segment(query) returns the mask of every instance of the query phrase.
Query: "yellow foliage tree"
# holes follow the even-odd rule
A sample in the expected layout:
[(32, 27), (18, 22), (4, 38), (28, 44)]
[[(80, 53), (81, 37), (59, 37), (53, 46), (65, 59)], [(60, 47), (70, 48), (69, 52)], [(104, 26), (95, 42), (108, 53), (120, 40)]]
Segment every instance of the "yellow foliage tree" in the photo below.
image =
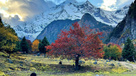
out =
[(5, 26), (4, 25), (2, 22), (1, 17), (0, 20), (0, 51), (3, 51), (8, 53), (10, 58), (10, 54), (16, 51), (14, 50), (16, 46), (16, 43), (18, 40), (17, 34), (14, 32), (16, 31), (9, 26), (11, 25)]
[(104, 49), (105, 55), (104, 53), (105, 57), (105, 58), (109, 59), (113, 59), (116, 60), (121, 58), (122, 50), (120, 46), (116, 44), (110, 43), (106, 45), (105, 44), (103, 51)]
[(18, 37), (13, 34), (12, 33), (8, 31), (3, 28), (0, 28), (1, 32), (0, 33), (1, 40), (0, 38), (1, 41), (0, 43), (1, 45), (1, 49), (8, 50), (9, 51), (13, 51), (16, 45), (17, 44), (15, 44), (17, 40), (18, 42)]
[(39, 51), (38, 47), (39, 43), (39, 39), (38, 41), (37, 39), (33, 41), (32, 46), (32, 51), (34, 52)]

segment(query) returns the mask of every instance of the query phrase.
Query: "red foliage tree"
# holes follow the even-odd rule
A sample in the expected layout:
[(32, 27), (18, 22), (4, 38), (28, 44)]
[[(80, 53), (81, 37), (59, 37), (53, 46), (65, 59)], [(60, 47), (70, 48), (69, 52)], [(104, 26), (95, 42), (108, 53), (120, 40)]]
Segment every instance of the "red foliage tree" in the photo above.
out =
[(49, 49), (51, 49), (50, 53), (49, 51), (49, 55), (52, 55), (54, 57), (62, 56), (64, 58), (71, 58), (69, 59), (76, 57), (75, 62), (75, 68), (76, 70), (79, 69), (78, 65), (79, 57), (84, 58), (92, 56), (92, 57), (97, 58), (102, 57), (103, 55), (102, 46), (103, 48), (102, 42), (99, 38), (100, 35), (102, 35), (102, 32), (94, 32), (88, 27), (80, 27), (78, 23), (77, 22), (73, 24), (73, 30), (71, 26), (69, 31), (61, 31), (60, 35), (58, 35), (58, 39), (54, 43), (50, 44), (52, 45), (46, 46), (47, 51)]

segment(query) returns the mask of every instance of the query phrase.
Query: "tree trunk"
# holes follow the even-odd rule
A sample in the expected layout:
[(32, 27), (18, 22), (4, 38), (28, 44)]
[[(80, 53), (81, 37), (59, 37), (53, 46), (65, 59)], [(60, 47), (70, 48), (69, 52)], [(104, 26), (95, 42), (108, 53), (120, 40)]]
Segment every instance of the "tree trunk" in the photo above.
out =
[(10, 58), (11, 52), (10, 50), (8, 53), (9, 54), (8, 58)]
[(46, 52), (44, 52), (44, 59), (46, 56)]
[(79, 64), (79, 55), (76, 55), (75, 64), (75, 70), (79, 70), (80, 69)]
[(8, 57), (9, 59), (10, 57), (10, 52)]

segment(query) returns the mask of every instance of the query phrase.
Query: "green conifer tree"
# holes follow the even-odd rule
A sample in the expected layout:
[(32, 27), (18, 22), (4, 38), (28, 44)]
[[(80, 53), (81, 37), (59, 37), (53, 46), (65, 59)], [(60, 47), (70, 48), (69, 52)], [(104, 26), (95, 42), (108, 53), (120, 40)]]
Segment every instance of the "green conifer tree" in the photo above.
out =
[(43, 53), (45, 49), (44, 45), (40, 42), (38, 46), (39, 51), (42, 53)]
[(14, 51), (18, 52), (16, 51), (21, 51), (20, 42), (21, 41), (17, 41), (16, 44), (16, 46), (14, 50)]
[(25, 37), (23, 37), (23, 39), (21, 41), (20, 46), (23, 53), (28, 53), (29, 47)]
[(134, 61), (135, 60), (134, 56), (135, 58), (135, 49), (133, 44), (131, 40), (130, 41), (129, 37), (125, 43), (125, 45), (122, 52), (122, 56), (125, 60), (126, 59), (130, 61)]
[(1, 17), (0, 18), (0, 28), (3, 27), (5, 26), (3, 25)]
[(46, 53), (47, 52), (45, 46), (50, 45), (46, 37), (43, 37), (45, 38), (41, 41), (40, 42), (38, 48), (41, 53), (44, 53), (44, 58)]
[(50, 45), (46, 37), (44, 37), (44, 40), (43, 38), (42, 42), (44, 46)]

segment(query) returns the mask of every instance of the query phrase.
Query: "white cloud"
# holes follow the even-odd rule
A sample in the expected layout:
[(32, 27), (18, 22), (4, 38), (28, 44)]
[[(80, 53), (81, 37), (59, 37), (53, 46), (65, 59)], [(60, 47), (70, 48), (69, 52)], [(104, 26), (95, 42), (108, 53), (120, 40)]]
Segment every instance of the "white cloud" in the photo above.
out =
[(131, 4), (134, 0), (118, 0), (118, 6), (127, 5)]
[(103, 3), (102, 3), (100, 8), (105, 9), (103, 10), (113, 11), (118, 9), (122, 7), (124, 7), (124, 5), (129, 5), (135, 0), (103, 0)]
[(117, 10), (117, 9), (125, 6), (126, 5), (132, 4), (131, 3), (135, 0), (103, 0), (103, 4), (102, 2), (100, 9), (101, 8), (105, 10), (112, 11)]
[(121, 5), (131, 0), (118, 0), (119, 4), (117, 5)]
[[(7, 23), (14, 23), (17, 21), (13, 22), (10, 22), (16, 20), (20, 21), (24, 21), (31, 20), (34, 16), (38, 15), (43, 12), (46, 11), (50, 6), (51, 8), (51, 4), (48, 2), (43, 1), (45, 0), (0, 0), (0, 7), (1, 11), (0, 9), (0, 14), (2, 14), (2, 16), (3, 20), (8, 21), (10, 21), (7, 19), (15, 19), (13, 20), (9, 20), (11, 21)], [(54, 4), (52, 3), (52, 5), (56, 5)]]
[(103, 0), (103, 2), (100, 8), (111, 11), (116, 9), (117, 8), (116, 5), (117, 0)]

